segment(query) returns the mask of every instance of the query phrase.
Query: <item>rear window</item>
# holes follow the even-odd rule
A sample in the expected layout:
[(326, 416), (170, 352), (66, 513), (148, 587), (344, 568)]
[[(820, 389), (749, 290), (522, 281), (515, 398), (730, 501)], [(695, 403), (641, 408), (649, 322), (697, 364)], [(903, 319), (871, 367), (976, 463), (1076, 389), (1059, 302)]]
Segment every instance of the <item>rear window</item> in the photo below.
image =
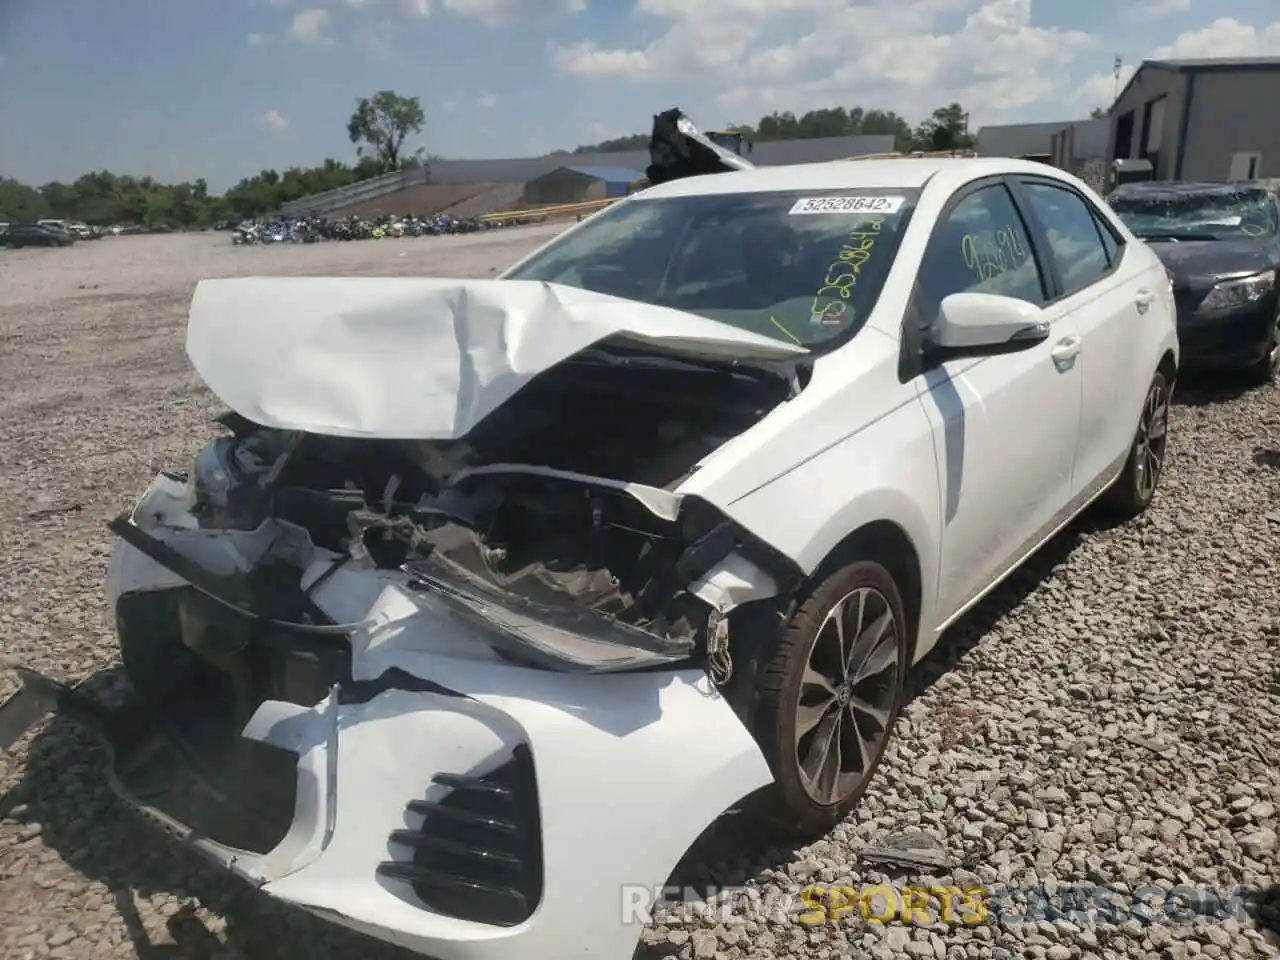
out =
[(657, 198), (637, 197), (601, 212), (504, 275), (506, 279), (552, 282), (697, 314), (776, 339), (816, 348), (843, 341), (860, 329), (873, 308), (919, 190), (796, 191)]

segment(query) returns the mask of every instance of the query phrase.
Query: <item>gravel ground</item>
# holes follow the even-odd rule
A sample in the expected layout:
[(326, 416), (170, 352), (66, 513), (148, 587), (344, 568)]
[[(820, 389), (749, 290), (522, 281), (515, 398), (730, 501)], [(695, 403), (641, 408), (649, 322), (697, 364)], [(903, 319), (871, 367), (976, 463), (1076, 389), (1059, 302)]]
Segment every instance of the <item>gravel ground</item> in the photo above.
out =
[[(1238, 390), (1203, 384), (1185, 389), (1173, 417), (1170, 463), (1157, 504), (1141, 521), (1111, 530), (1086, 521), (1061, 536), (970, 617), (912, 677), (912, 699), (875, 781), (856, 814), (824, 840), (796, 850), (763, 846), (732, 820), (708, 838), (679, 878), (692, 884), (748, 887), (694, 906), (662, 908), (644, 935), (646, 957), (1069, 958), (1279, 956), (1280, 806), (1280, 524), (1263, 516), (1280, 508), (1280, 389)], [(200, 276), (345, 273), (489, 275), (559, 228), (541, 227), (495, 235), (270, 248), (233, 248), (225, 236), (132, 237), (0, 255), (0, 487), (0, 642), (4, 653), (65, 678), (99, 672), (91, 688), (107, 698), (118, 694), (113, 628), (101, 589), (110, 540), (103, 522), (127, 506), (159, 467), (185, 464), (207, 437), (214, 403), (189, 370), (182, 350), (184, 309)], [(102, 783), (104, 755), (70, 725), (54, 721), (0, 763), (0, 958), (392, 958), (406, 955), (270, 902), (168, 844), (115, 803)], [(1060, 907), (1064, 892), (1082, 884), (1121, 896), (1141, 888), (1269, 888), (1271, 898), (1228, 918), (1095, 923), (1042, 911), (1017, 922), (876, 925), (850, 915), (840, 924), (805, 926), (784, 896), (807, 883), (986, 886), (993, 892), (1039, 889)], [(943, 858), (927, 872), (871, 864), (856, 853), (865, 844), (908, 844)]]

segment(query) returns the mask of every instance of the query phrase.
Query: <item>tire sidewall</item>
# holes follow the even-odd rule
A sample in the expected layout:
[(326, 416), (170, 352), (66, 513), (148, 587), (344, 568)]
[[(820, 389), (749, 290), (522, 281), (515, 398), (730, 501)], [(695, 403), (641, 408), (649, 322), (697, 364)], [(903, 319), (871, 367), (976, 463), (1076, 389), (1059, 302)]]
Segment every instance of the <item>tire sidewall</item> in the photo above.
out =
[[(840, 821), (860, 800), (879, 765), (902, 705), (904, 680), (909, 664), (910, 638), (906, 635), (907, 621), (899, 588), (887, 570), (874, 561), (858, 561), (840, 568), (817, 585), (808, 596), (811, 601), (801, 605), (801, 611), (817, 608), (817, 617), (796, 615), (784, 630), (783, 639), (790, 642), (789, 661), (771, 733), (775, 756), (770, 758), (785, 814), (794, 820), (798, 816), (802, 830), (826, 830)], [(872, 760), (868, 773), (860, 787), (837, 805), (821, 805), (812, 800), (805, 789), (800, 775), (794, 735), (799, 696), (804, 672), (827, 612), (843, 597), (861, 587), (872, 587), (886, 597), (894, 614), (898, 632), (898, 664), (896, 693), (885, 736)]]
[(1171, 404), (1172, 394), (1168, 380), (1162, 372), (1157, 371), (1144, 394), (1139, 424), (1136, 428), (1130, 450), (1125, 473), (1127, 493), (1136, 508), (1143, 510), (1154, 500), (1164, 473), (1164, 462), (1167, 452), (1168, 413), (1165, 418), (1166, 445), (1162, 453), (1160, 470), (1149, 496), (1144, 497), (1139, 489), (1138, 480), (1139, 474), (1137, 461), (1138, 453), (1138, 434), (1141, 428), (1141, 418), (1145, 416), (1146, 406), (1152, 391), (1158, 385), (1163, 389), (1166, 407)]

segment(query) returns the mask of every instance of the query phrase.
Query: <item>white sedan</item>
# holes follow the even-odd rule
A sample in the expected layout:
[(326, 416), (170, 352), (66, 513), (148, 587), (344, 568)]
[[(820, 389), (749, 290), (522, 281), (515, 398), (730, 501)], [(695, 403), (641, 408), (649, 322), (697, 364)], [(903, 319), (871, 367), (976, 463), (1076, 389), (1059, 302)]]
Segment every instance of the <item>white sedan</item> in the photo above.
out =
[(188, 472), (160, 474), (129, 516), (119, 518), (109, 588), (135, 700), (110, 714), (75, 692), (24, 670), (25, 689), (0, 712), (0, 747), (54, 705), (102, 731), (114, 749), (113, 785), (132, 805), (268, 894), (367, 933), (446, 960), (630, 955), (639, 929), (623, 921), (637, 884), (659, 886), (706, 825), (751, 794), (784, 826), (814, 835), (854, 808), (884, 752), (908, 672), (953, 622), (1071, 519), (1100, 498), (1126, 516), (1149, 506), (1161, 475), (1178, 353), (1170, 282), (1159, 261), (1080, 180), (1035, 162), (915, 158), (745, 170), (662, 182), (576, 225), (496, 279), (245, 279), (202, 282), (189, 315), (188, 352), (197, 372), (234, 413)]

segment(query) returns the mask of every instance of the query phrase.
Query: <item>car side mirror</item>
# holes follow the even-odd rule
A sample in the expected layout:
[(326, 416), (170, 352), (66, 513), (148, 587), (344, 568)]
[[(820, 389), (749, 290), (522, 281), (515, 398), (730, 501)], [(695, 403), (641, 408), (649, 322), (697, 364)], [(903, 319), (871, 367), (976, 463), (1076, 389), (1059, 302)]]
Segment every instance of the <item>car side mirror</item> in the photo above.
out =
[(1043, 310), (1034, 304), (1016, 298), (986, 293), (962, 292), (947, 296), (941, 302), (938, 316), (929, 339), (928, 356), (931, 361), (938, 362), (966, 357), (984, 357), (1019, 352), (1044, 342), (1050, 335), (1050, 324)]

